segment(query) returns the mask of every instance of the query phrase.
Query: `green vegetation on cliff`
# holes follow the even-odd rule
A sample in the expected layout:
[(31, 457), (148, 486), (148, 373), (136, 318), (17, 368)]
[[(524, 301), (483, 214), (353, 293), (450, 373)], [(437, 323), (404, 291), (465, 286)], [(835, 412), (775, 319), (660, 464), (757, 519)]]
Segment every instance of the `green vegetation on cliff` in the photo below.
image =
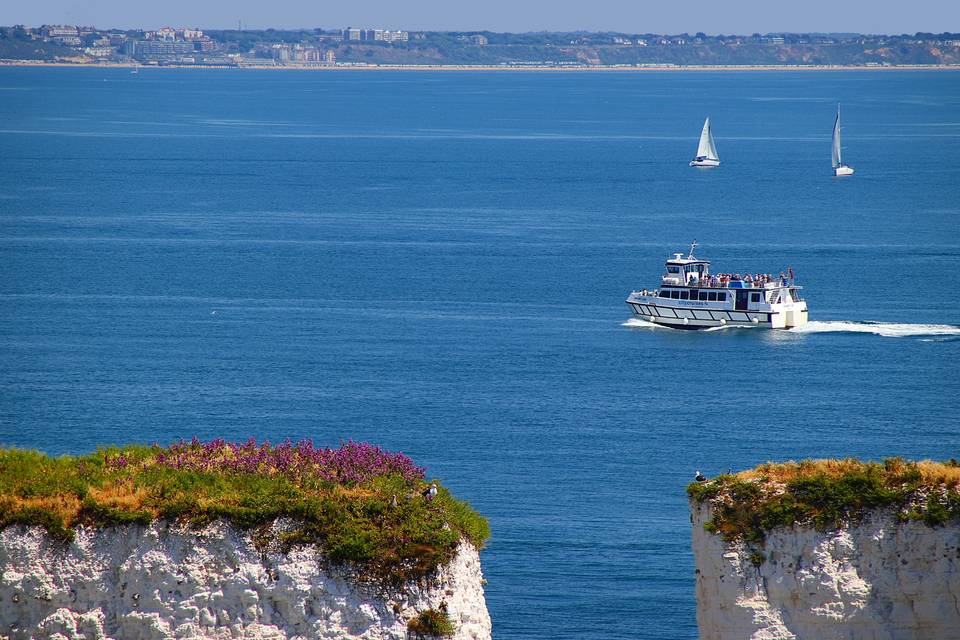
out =
[(906, 461), (901, 458), (889, 458), (880, 463), (852, 460), (810, 460), (778, 464), (767, 463), (742, 473), (721, 475), (711, 481), (690, 483), (686, 491), (697, 502), (710, 501), (713, 517), (704, 527), (730, 541), (762, 542), (769, 531), (775, 527), (806, 523), (823, 530), (839, 527), (846, 522), (855, 522), (874, 509), (894, 509), (901, 520), (920, 520), (931, 526), (942, 525), (953, 519), (960, 519), (960, 466), (954, 459), (947, 463)]
[[(479, 548), (489, 536), (488, 522), (465, 502), (454, 499), (446, 488), (439, 487), (434, 497), (429, 496), (423, 470), (402, 454), (389, 453), (371, 445), (349, 442), (336, 449), (315, 448), (310, 441), (272, 445), (251, 440), (241, 446), (223, 441), (183, 442), (170, 446), (105, 448), (88, 455), (53, 458), (32, 450), (0, 449), (0, 530), (14, 524), (42, 525), (54, 539), (70, 542), (78, 525), (102, 527), (129, 524), (147, 524), (158, 518), (199, 527), (221, 518), (245, 529), (256, 529), (253, 540), (284, 549), (297, 545), (314, 545), (331, 563), (352, 566), (371, 578), (401, 581), (423, 577), (451, 559), (462, 537)], [(295, 524), (274, 540), (263, 540), (263, 531), (279, 518), (290, 518)]]
[(452, 637), (456, 630), (453, 623), (445, 610), (428, 609), (422, 612), (416, 617), (412, 619), (408, 622), (408, 631), (411, 636), (418, 639)]

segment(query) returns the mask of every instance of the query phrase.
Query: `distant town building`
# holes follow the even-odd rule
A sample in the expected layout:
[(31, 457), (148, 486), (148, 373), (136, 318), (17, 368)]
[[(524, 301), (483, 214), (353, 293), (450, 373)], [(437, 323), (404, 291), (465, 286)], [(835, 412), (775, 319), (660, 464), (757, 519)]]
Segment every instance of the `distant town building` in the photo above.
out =
[(277, 44), (272, 46), (272, 56), (274, 61), (283, 64), (290, 62), (292, 55), (292, 50), (290, 45), (282, 44)]
[(204, 37), (202, 30), (194, 28), (185, 28), (187, 27), (177, 30), (177, 34), (184, 40), (198, 40)]
[(305, 64), (319, 64), (323, 59), (323, 54), (319, 48), (314, 46), (299, 44), (292, 45), (286, 44), (275, 44), (270, 48), (272, 59), (278, 64), (296, 63)]
[(479, 46), (486, 46), (488, 43), (488, 39), (485, 35), (479, 34), (474, 34), (476, 35), (471, 35), (469, 39), (472, 44)]
[(131, 40), (124, 44), (124, 53), (129, 56), (139, 58), (165, 58), (194, 53), (195, 49), (193, 42), (179, 42), (156, 40)]
[(386, 42), (407, 42), (409, 39), (409, 32), (399, 30), (395, 31), (386, 30), (381, 33), (381, 39)]
[(323, 54), (323, 62), (327, 64), (334, 64), (336, 61), (336, 55), (334, 50), (330, 49), (331, 50), (326, 50)]
[(361, 29), (351, 27), (342, 31), (342, 37), (343, 41), (351, 41), (355, 42), (364, 41), (375, 42), (373, 41), (390, 42), (405, 42), (409, 40), (409, 33), (405, 31), (395, 31), (379, 29)]
[(113, 47), (105, 46), (95, 46), (93, 47), (86, 47), (83, 52), (92, 57), (103, 58), (109, 57), (117, 53)]
[(316, 63), (320, 61), (320, 52), (318, 48), (309, 46), (299, 45), (300, 44), (293, 46), (291, 53), (291, 58), (293, 62), (308, 63)]
[(43, 37), (48, 38), (77, 37), (79, 34), (77, 27), (65, 25), (45, 25), (41, 27), (40, 32)]
[(155, 40), (172, 42), (176, 40), (176, 30), (172, 28), (166, 27), (156, 31), (147, 33), (147, 38)]

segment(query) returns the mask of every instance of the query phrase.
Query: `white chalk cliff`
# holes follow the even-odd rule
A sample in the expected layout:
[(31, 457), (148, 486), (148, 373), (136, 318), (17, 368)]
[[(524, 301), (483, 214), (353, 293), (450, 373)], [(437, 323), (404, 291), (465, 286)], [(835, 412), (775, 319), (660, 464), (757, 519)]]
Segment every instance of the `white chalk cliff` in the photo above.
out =
[(709, 503), (691, 502), (696, 576), (697, 618), (701, 640), (842, 640), (960, 639), (960, 527), (955, 523), (934, 527), (915, 521), (901, 523), (890, 512), (875, 512), (861, 522), (825, 533), (806, 526), (779, 527), (768, 533), (764, 546), (725, 542), (721, 536), (705, 531), (703, 525), (712, 518)]
[(0, 638), (65, 640), (268, 639), (407, 639), (407, 622), (424, 610), (446, 608), (459, 640), (483, 640), (491, 638), (491, 623), (485, 604), (480, 560), (475, 548), (464, 541), (453, 560), (430, 579), (389, 590), (364, 584), (337, 570), (326, 570), (315, 549), (298, 548), (286, 553), (258, 550), (250, 535), (220, 521), (196, 531), (157, 521), (149, 526), (128, 526), (99, 529), (79, 528), (75, 540), (67, 545), (54, 542), (38, 527), (12, 526), (0, 532)]

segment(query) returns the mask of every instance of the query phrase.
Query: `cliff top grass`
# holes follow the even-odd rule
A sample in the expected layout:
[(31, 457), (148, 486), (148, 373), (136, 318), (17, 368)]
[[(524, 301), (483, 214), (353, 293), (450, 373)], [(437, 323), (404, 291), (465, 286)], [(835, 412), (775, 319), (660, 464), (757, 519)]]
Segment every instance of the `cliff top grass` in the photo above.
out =
[(398, 582), (424, 577), (452, 558), (462, 537), (480, 548), (489, 536), (488, 522), (463, 501), (456, 500), (442, 485), (432, 499), (422, 493), (429, 487), (423, 468), (415, 466), (409, 457), (362, 443), (347, 442), (336, 449), (316, 448), (311, 441), (273, 445), (250, 440), (243, 444), (196, 440), (165, 446), (104, 447), (89, 455), (52, 457), (36, 451), (0, 448), (0, 530), (14, 524), (40, 525), (54, 538), (69, 543), (78, 525), (100, 527), (168, 520), (200, 527), (220, 518), (242, 528), (260, 531), (280, 518), (291, 518), (295, 526), (278, 534), (280, 539), (259, 542), (286, 550), (297, 545), (314, 545), (331, 564), (355, 566), (364, 576)]
[(960, 465), (955, 459), (944, 463), (929, 461), (913, 462), (898, 458), (888, 458), (881, 462), (866, 462), (854, 459), (830, 460), (805, 460), (800, 462), (768, 463), (734, 474), (725, 474), (708, 481), (691, 483), (687, 488), (689, 496), (697, 502), (710, 501), (714, 517), (704, 525), (707, 530), (721, 535), (729, 541), (763, 542), (768, 531), (776, 527), (797, 524), (811, 525), (822, 530), (835, 529), (847, 523), (860, 521), (868, 512), (878, 509), (893, 509), (900, 521), (919, 520), (931, 526), (942, 526), (953, 520), (960, 520)]

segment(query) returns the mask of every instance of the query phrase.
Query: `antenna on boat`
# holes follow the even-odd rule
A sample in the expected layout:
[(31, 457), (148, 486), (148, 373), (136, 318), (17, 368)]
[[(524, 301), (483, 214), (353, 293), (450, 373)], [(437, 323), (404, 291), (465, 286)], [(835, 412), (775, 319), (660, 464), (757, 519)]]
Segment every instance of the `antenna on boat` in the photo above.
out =
[(694, 259), (694, 251), (698, 245), (697, 241), (695, 240), (694, 240), (691, 245), (690, 252), (688, 258), (690, 259)]

